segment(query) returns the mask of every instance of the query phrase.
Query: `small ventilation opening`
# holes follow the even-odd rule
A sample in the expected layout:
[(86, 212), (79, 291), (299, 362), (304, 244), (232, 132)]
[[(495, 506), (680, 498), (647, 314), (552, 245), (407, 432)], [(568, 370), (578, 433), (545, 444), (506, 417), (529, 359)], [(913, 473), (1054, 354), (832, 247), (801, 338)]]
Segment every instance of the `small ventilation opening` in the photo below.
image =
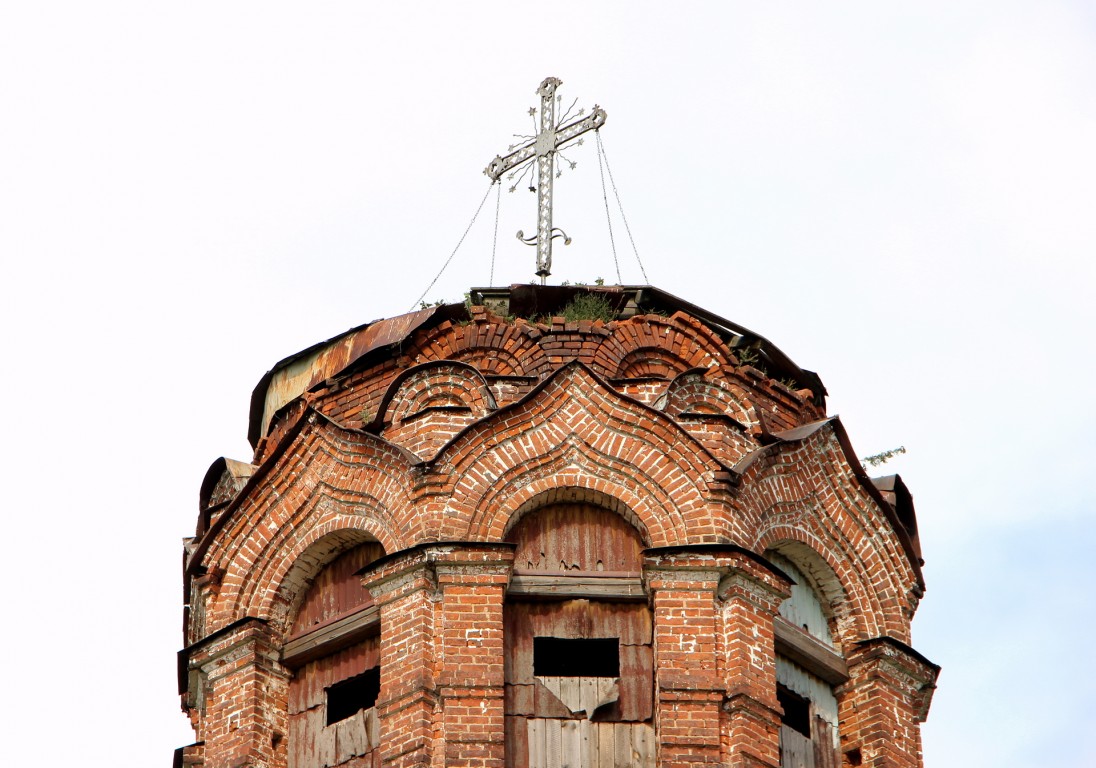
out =
[(326, 689), (327, 709), (326, 725), (330, 725), (350, 717), (360, 711), (374, 706), (379, 695), (380, 685), (380, 667), (374, 667), (361, 674), (337, 683)]
[(781, 720), (782, 724), (791, 728), (807, 738), (811, 738), (810, 719), (810, 701), (778, 683), (777, 690), (777, 698), (784, 712)]
[(569, 639), (550, 637), (533, 637), (533, 659), (534, 675), (541, 676), (584, 677), (620, 677), (619, 638)]

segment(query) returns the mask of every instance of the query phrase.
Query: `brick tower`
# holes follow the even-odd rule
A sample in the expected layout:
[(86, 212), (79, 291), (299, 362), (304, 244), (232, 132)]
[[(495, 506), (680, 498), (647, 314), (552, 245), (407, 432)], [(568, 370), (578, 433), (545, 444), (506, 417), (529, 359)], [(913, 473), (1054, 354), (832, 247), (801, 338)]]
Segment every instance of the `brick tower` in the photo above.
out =
[(826, 416), (822, 382), (755, 333), (651, 287), (517, 287), (472, 290), (470, 303), (435, 307), (363, 326), (289, 357), (262, 378), (253, 395), (249, 436), (256, 452), (250, 463), (218, 459), (202, 484), (197, 532), (185, 545), (185, 648), (180, 654), (180, 686), (198, 741), (176, 752), (176, 765), (269, 768), (464, 766), (541, 768), (568, 766), (921, 766), (920, 733), (939, 669), (910, 647), (910, 622), (924, 589), (913, 500), (899, 478), (868, 478), (839, 420)]

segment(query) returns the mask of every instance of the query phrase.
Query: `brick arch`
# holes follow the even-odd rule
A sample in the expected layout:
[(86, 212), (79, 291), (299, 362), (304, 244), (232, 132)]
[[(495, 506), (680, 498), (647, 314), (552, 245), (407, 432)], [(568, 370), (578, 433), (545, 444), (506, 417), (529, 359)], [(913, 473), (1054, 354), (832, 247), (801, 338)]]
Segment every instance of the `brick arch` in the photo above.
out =
[(378, 541), (369, 532), (360, 528), (334, 526), (329, 524), (315, 529), (308, 544), (304, 546), (281, 576), (275, 595), (271, 601), (272, 609), (271, 614), (272, 624), (285, 635), (289, 635), (293, 629), (294, 623), (316, 577), (329, 565), (341, 556), (363, 544)]
[(218, 601), (223, 606), (217, 613), (221, 623), (226, 624), (245, 616), (267, 619), (278, 633), (284, 633), (309, 582), (325, 564), (350, 548), (366, 541), (378, 541), (387, 553), (405, 548), (408, 544), (383, 505), (363, 494), (327, 493), (318, 494), (310, 499), (298, 521), (263, 549), (249, 567), (230, 567), (225, 576), (225, 584), (239, 584), (239, 589), (223, 589)]
[(465, 363), (446, 361), (434, 361), (407, 369), (394, 379), (383, 396), (378, 409), (378, 418), (385, 423), (396, 423), (412, 418), (425, 409), (440, 406), (455, 406), (468, 408), (474, 417), (478, 418), (495, 409), (495, 403), (483, 375), (474, 367)]
[(673, 417), (686, 413), (719, 414), (729, 416), (744, 425), (750, 424), (753, 405), (743, 389), (727, 380), (722, 369), (693, 368), (678, 375), (670, 384), (660, 403), (664, 412)]
[(472, 425), (441, 451), (434, 471), (444, 485), (435, 491), (450, 498), (442, 516), (445, 537), (500, 540), (510, 514), (533, 496), (566, 485), (595, 489), (625, 502), (641, 520), (655, 545), (716, 541), (716, 523), (713, 513), (715, 491), (708, 485), (723, 468), (696, 440), (668, 417), (615, 392), (579, 363), (570, 363), (521, 401)]
[(791, 561), (807, 578), (809, 582), (808, 586), (817, 596), (827, 617), (833, 620), (836, 630), (833, 634), (839, 646), (843, 645), (841, 641), (843, 637), (849, 636), (848, 628), (851, 622), (848, 610), (849, 602), (847, 592), (834, 568), (821, 552), (803, 541), (789, 538), (780, 538), (764, 545), (763, 551), (766, 556), (771, 552), (776, 552)]
[(613, 378), (638, 378), (643, 377), (671, 379), (690, 368), (690, 360), (659, 346), (644, 346), (632, 350), (622, 358), (615, 373)]
[[(618, 378), (653, 375), (670, 378), (692, 368), (729, 365), (732, 358), (724, 343), (713, 331), (684, 313), (679, 312), (669, 318), (654, 316), (639, 316), (615, 325), (611, 337), (602, 346), (601, 365), (613, 371), (612, 376)], [(609, 350), (615, 350), (618, 357), (614, 360), (606, 359)]]
[(410, 463), (405, 452), (372, 435), (343, 429), (317, 413), (312, 416), (255, 489), (239, 500), (240, 506), (227, 512), (226, 524), (216, 535), (203, 559), (207, 567), (223, 572), (222, 585), (209, 612), (212, 630), (249, 615), (268, 619), (270, 608), (261, 597), (273, 582), (277, 583), (298, 551), (299, 542), (318, 526), (332, 525), (336, 528), (358, 528), (367, 532), (389, 552), (404, 547), (406, 532), (399, 522), (409, 517)]
[(651, 546), (651, 539), (646, 527), (642, 521), (630, 507), (618, 498), (598, 489), (578, 486), (558, 486), (538, 493), (521, 504), (510, 516), (503, 531), (502, 538), (509, 536), (514, 527), (527, 515), (549, 506), (567, 503), (583, 503), (616, 513), (632, 526), (638, 533), (645, 546)]
[(492, 322), (475, 322), (463, 325), (444, 324), (416, 339), (414, 347), (408, 351), (408, 357), (418, 363), (433, 360), (451, 360), (469, 364), (485, 375), (506, 376), (537, 376), (549, 367), (549, 359), (538, 343), (539, 331), (522, 319), (504, 323), (499, 317)]
[(746, 538), (756, 552), (783, 544), (797, 543), (820, 556), (836, 576), (844, 591), (845, 601), (834, 608), (841, 643), (885, 635), (909, 643), (909, 621), (914, 607), (910, 592), (918, 580), (884, 512), (862, 487), (845, 457), (833, 428), (826, 426), (798, 444), (781, 444), (768, 456), (751, 464), (739, 483), (738, 512), (747, 530)]
[[(674, 543), (704, 541), (707, 530), (714, 530), (715, 526), (699, 493), (691, 494), (681, 487), (681, 496), (690, 498), (679, 499), (648, 473), (628, 472), (635, 467), (613, 458), (577, 449), (576, 440), (566, 444), (511, 469), (489, 487), (459, 486), (455, 494), (470, 499), (473, 507), (465, 534), (469, 539), (502, 540), (512, 517), (518, 510), (532, 503), (534, 498), (564, 488), (595, 492), (618, 499), (632, 510), (638, 526), (652, 546), (668, 546)], [(703, 532), (691, 533), (690, 528), (701, 528)]]

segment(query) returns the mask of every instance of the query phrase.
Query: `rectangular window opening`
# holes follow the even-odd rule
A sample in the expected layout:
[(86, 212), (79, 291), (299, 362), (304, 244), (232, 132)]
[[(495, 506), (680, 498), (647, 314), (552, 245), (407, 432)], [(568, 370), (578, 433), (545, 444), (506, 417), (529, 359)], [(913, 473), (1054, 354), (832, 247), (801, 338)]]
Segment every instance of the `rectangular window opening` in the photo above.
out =
[(326, 689), (326, 724), (330, 725), (349, 718), (360, 711), (374, 706), (379, 695), (380, 685), (380, 666), (372, 668), (361, 674), (334, 684)]
[(784, 711), (781, 722), (807, 738), (811, 738), (810, 715), (810, 700), (794, 692), (785, 686), (778, 683), (777, 690), (777, 698)]
[(551, 637), (533, 637), (533, 661), (534, 675), (541, 676), (582, 677), (620, 677), (619, 638), (570, 639)]

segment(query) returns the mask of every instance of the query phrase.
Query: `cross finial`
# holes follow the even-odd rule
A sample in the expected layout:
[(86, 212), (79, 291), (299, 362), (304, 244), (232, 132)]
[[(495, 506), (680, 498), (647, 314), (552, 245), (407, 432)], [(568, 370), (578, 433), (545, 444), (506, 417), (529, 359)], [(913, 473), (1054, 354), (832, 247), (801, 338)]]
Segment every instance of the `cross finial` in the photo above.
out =
[[(584, 116), (585, 110), (581, 108), (572, 122), (566, 123), (572, 116), (573, 103), (557, 121), (556, 115), (560, 99), (555, 93), (562, 83), (558, 78), (547, 77), (536, 91), (541, 98), (539, 127), (536, 122), (536, 107), (530, 108), (529, 113), (534, 119), (534, 134), (519, 137), (528, 141), (517, 147), (511, 146), (507, 156), (497, 156), (483, 172), (496, 182), (506, 173), (509, 180), (519, 175), (519, 184), (535, 163), (537, 176), (538, 210), (537, 233), (535, 237), (525, 237), (522, 230), (516, 234), (526, 244), (537, 246), (537, 274), (543, 283), (551, 271), (552, 240), (563, 236), (565, 245), (570, 243), (570, 239), (561, 229), (553, 228), (552, 217), (553, 180), (557, 174), (555, 160), (562, 147), (590, 130), (598, 130), (606, 121), (606, 111), (595, 105), (588, 116)], [(571, 169), (575, 168), (575, 163), (568, 161)], [(516, 184), (510, 188), (511, 193), (516, 188)], [(581, 139), (575, 145), (583, 143)]]

